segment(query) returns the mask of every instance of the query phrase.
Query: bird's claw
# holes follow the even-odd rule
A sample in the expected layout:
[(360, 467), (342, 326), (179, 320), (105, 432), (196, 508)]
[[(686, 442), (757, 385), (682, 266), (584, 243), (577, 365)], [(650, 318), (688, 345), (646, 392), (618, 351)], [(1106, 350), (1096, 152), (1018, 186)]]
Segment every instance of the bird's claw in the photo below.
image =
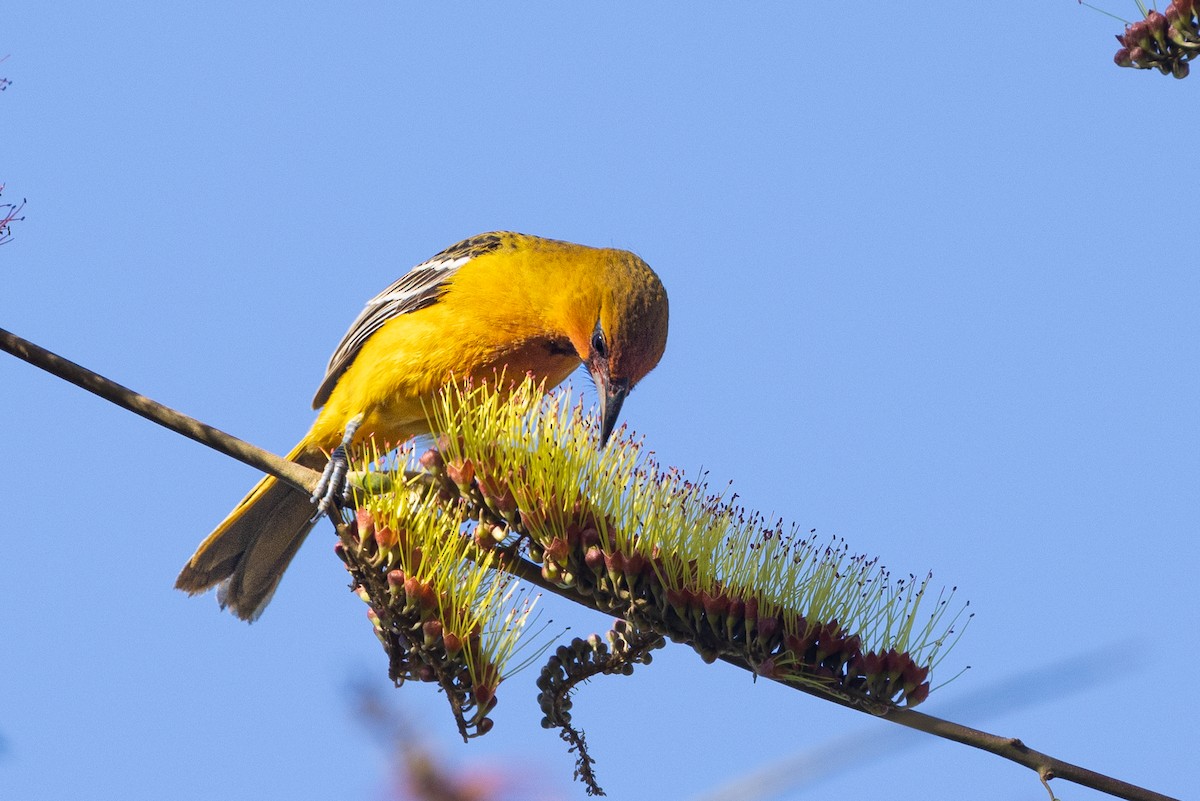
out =
[(349, 486), (347, 481), (348, 463), (345, 446), (339, 445), (332, 452), (311, 498), (312, 502), (318, 505), (313, 518), (314, 520), (327, 513), (332, 509), (349, 499)]
[(312, 517), (313, 521), (350, 500), (350, 488), (347, 481), (348, 467), (347, 450), (363, 419), (363, 414), (358, 414), (347, 423), (341, 444), (334, 448), (311, 497), (311, 501), (317, 505), (317, 510)]

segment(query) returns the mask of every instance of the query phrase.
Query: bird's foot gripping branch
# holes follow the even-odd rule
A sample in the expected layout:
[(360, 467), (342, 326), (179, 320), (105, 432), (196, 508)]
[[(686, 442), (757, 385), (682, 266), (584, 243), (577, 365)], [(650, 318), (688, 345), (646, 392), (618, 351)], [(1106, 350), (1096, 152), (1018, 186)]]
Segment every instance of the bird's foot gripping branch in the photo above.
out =
[(894, 578), (873, 559), (852, 555), (843, 541), (820, 540), (747, 512), (673, 470), (662, 472), (624, 430), (603, 451), (597, 448), (597, 433), (568, 394), (547, 398), (529, 381), (510, 393), (495, 393), (486, 386), (448, 390), (431, 414), (442, 436), (437, 447), (420, 456), (418, 473), (379, 471), (359, 464), (357, 520), (343, 528), (339, 549), (388, 654), (392, 679), (435, 681), (446, 691), (464, 738), (487, 732), (498, 686), (519, 643), (533, 602), (513, 587), (514, 575), (624, 621), (607, 646), (597, 638), (557, 649), (539, 680), (545, 725), (560, 727), (579, 755), (578, 773), (597, 791), (581, 734), (570, 728), (568, 694), (581, 679), (597, 673), (625, 673), (666, 639), (692, 646), (709, 663), (719, 658), (833, 701), (879, 714), (920, 703), (929, 693), (930, 673), (959, 634), (964, 608), (951, 605), (953, 590), (927, 602), (929, 579)]

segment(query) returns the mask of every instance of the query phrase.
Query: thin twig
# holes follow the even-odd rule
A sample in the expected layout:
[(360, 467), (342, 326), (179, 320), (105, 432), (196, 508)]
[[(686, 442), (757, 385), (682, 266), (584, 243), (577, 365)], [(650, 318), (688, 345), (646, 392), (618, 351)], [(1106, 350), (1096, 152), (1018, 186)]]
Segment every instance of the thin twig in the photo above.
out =
[[(159, 424), (283, 480), (310, 493), (319, 476), (313, 471), (274, 455), (147, 398), (0, 328), (0, 348), (32, 364)], [(1058, 778), (1131, 801), (1178, 801), (1170, 797), (1066, 762), (1029, 748), (1020, 739), (998, 736), (909, 709), (890, 709), (878, 716), (888, 721), (991, 753), (1031, 769), (1037, 773), (1042, 783)], [(586, 606), (591, 606), (590, 599), (573, 593), (543, 578), (537, 565), (513, 556), (502, 561), (502, 566), (508, 572), (545, 590)], [(850, 701), (821, 692), (813, 687), (782, 681), (788, 686), (852, 708), (857, 708)], [(746, 670), (753, 669), (737, 659), (726, 658), (729, 663)]]
[(0, 328), (0, 349), (141, 416), (278, 478), (303, 491), (312, 493), (319, 478), (319, 473), (292, 462), (203, 423), (148, 398)]

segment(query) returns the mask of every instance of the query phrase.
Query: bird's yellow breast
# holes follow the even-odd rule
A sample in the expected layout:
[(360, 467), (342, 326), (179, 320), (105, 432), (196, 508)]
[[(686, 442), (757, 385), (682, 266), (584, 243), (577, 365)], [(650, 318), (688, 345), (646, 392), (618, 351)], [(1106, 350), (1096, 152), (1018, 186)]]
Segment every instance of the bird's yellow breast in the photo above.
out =
[(477, 317), (462, 317), (451, 303), (440, 303), (390, 320), (371, 337), (338, 382), (309, 434), (309, 441), (328, 450), (340, 442), (346, 422), (358, 414), (365, 415), (355, 441), (374, 440), (395, 445), (416, 434), (428, 433), (427, 409), (437, 390), (451, 380), (493, 381), (500, 372), (518, 379), (529, 373), (552, 388), (563, 381), (581, 362), (564, 341), (537, 329), (526, 336), (515, 335), (507, 326), (486, 325)]

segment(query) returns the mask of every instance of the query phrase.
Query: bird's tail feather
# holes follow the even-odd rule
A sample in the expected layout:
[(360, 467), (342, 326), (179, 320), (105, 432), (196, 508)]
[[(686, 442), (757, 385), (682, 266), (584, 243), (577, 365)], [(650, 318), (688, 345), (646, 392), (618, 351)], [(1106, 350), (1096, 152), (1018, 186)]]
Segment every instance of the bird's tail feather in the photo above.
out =
[[(218, 601), (240, 618), (251, 621), (257, 619), (270, 600), (283, 574), (313, 525), (311, 519), (315, 510), (307, 494), (271, 476), (263, 478), (200, 545), (177, 578), (176, 588), (192, 594), (201, 593), (218, 584)], [(319, 470), (325, 462), (324, 453), (304, 440), (289, 453), (288, 459)]]

